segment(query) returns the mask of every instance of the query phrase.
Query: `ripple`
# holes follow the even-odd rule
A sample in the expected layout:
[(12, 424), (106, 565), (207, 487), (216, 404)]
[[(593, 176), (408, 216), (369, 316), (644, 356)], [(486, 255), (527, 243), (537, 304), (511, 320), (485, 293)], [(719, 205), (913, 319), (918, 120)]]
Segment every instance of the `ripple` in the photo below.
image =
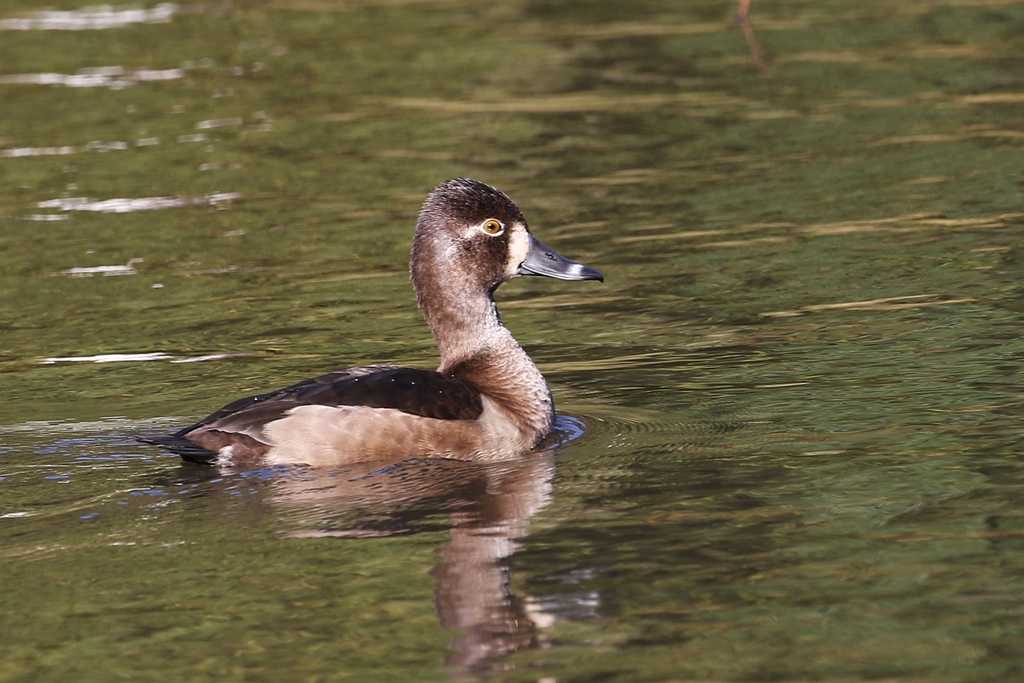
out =
[(198, 130), (210, 129), (219, 127), (240, 126), (242, 125), (244, 121), (241, 117), (230, 117), (232, 118), (227, 118), (204, 120), (200, 121), (195, 124), (195, 128)]
[(32, 147), (6, 149), (0, 150), (0, 158), (34, 157), (37, 156), (50, 156), (69, 155), (76, 152), (76, 148), (72, 146), (63, 146), (59, 147), (52, 147), (30, 148)]
[[(73, 277), (91, 277), (95, 275), (111, 276), (132, 275), (139, 274), (134, 265), (143, 262), (143, 258), (133, 258), (123, 265), (96, 266), (90, 267), (76, 267), (60, 271), (62, 275), (67, 275)], [(66, 217), (66, 214), (56, 214), (54, 215), (43, 215), (48, 220), (55, 220), (59, 216)]]
[(169, 3), (162, 3), (150, 9), (143, 9), (133, 5), (117, 6), (106, 5), (85, 7), (78, 10), (67, 11), (47, 10), (31, 12), (25, 17), (0, 20), (0, 30), (98, 30), (122, 27), (137, 24), (169, 23), (180, 8), (177, 4)]
[(66, 214), (27, 214), (22, 217), (23, 220), (41, 222), (51, 222), (67, 220), (70, 217)]
[(762, 429), (769, 421), (739, 414), (726, 419), (702, 419), (696, 415), (634, 408), (604, 407), (589, 406), (575, 412), (586, 426), (585, 442), (592, 448), (597, 445), (609, 450), (635, 452), (642, 450), (658, 450), (673, 451), (729, 447), (729, 437), (737, 432), (754, 429)]
[(560, 413), (556, 415), (551, 432), (541, 445), (545, 448), (556, 449), (574, 441), (583, 436), (586, 431), (587, 427), (586, 423), (581, 419), (570, 415)]
[(106, 87), (115, 90), (119, 90), (131, 87), (140, 82), (164, 81), (185, 78), (185, 69), (177, 68), (157, 70), (144, 68), (129, 70), (119, 66), (93, 67), (81, 69), (76, 74), (65, 74), (49, 72), (0, 75), (0, 84), (56, 85), (74, 88)]
[(147, 361), (168, 360), (173, 357), (161, 352), (154, 353), (116, 354), (102, 354), (89, 356), (69, 357), (56, 357), (44, 358), (40, 360), (40, 364), (52, 364), (70, 362), (106, 363), (119, 362), (134, 362)]
[(120, 417), (109, 417), (98, 420), (90, 421), (36, 420), (6, 425), (0, 424), (0, 434), (24, 433), (41, 435), (50, 434), (103, 434), (141, 431), (146, 430), (168, 429), (177, 426), (188, 419), (180, 417), (153, 418), (141, 421)]
[(82, 211), (106, 213), (128, 213), (132, 212), (205, 205), (220, 207), (242, 197), (240, 192), (228, 192), (196, 196), (124, 198), (118, 198), (96, 201), (81, 197), (60, 198), (38, 202), (38, 208), (50, 208), (65, 211)]
[(50, 365), (58, 363), (99, 363), (132, 362), (167, 361), (178, 364), (204, 362), (232, 358), (249, 354), (243, 352), (230, 351), (197, 356), (178, 357), (162, 352), (134, 353), (116, 353), (85, 356), (63, 357), (51, 357), (39, 359), (40, 364)]

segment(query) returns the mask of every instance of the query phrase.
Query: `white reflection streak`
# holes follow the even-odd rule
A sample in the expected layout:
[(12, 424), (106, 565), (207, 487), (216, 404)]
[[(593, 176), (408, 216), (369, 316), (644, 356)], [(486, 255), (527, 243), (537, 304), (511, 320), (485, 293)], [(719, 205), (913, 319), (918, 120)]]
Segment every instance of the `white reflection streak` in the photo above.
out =
[(193, 363), (230, 358), (246, 354), (239, 352), (226, 352), (221, 353), (199, 356), (172, 359), (170, 363)]
[(228, 126), (239, 126), (243, 124), (243, 119), (239, 117), (234, 117), (232, 118), (225, 118), (200, 121), (195, 124), (195, 129), (200, 130)]
[(172, 363), (183, 363), (202, 362), (230, 358), (246, 354), (238, 352), (229, 352), (193, 357), (178, 358), (163, 352), (152, 352), (148, 353), (127, 353), (101, 354), (89, 356), (63, 357), (54, 357), (38, 359), (40, 364), (49, 364), (79, 362), (94, 363), (168, 361)]
[(63, 270), (60, 273), (74, 277), (91, 277), (94, 275), (113, 276), (128, 275), (133, 275), (137, 274), (134, 264), (143, 262), (143, 258), (134, 258), (124, 265), (85, 267), (79, 267)]
[(205, 205), (217, 206), (242, 197), (241, 193), (230, 192), (198, 196), (182, 197), (115, 198), (101, 201), (93, 201), (83, 197), (61, 198), (39, 202), (38, 207), (68, 211), (86, 211), (106, 213), (121, 213)]
[(76, 148), (72, 146), (64, 146), (60, 147), (30, 148), (20, 148), (0, 150), (0, 157), (5, 157), (9, 158), (14, 157), (48, 156), (65, 155), (75, 154)]
[(49, 222), (66, 220), (70, 217), (66, 214), (30, 214), (23, 216), (23, 220), (42, 222)]
[(41, 364), (55, 364), (59, 362), (83, 362), (100, 363), (123, 362), (150, 361), (168, 360), (173, 357), (161, 352), (155, 353), (119, 354), (101, 354), (92, 356), (70, 357), (56, 357), (39, 359)]
[(119, 90), (134, 86), (138, 82), (166, 81), (180, 79), (185, 76), (185, 70), (181, 68), (159, 70), (153, 69), (138, 69), (130, 71), (118, 66), (81, 69), (76, 74), (44, 73), (32, 73), (0, 75), (0, 84), (22, 84), (55, 85), (76, 88), (107, 87), (115, 90)]
[(102, 141), (90, 141), (84, 148), (85, 151), (93, 151), (104, 152), (112, 150), (124, 150), (128, 149), (128, 143), (121, 141), (104, 142)]
[[(0, 158), (17, 158), (26, 157), (71, 155), (79, 151), (92, 152), (105, 152), (115, 150), (127, 150), (129, 146), (128, 142), (120, 141), (105, 142), (101, 141), (92, 141), (79, 148), (72, 146), (48, 147), (31, 148), (33, 147), (0, 149)], [(141, 138), (134, 143), (135, 147), (155, 146), (160, 144), (159, 138)], [(204, 140), (206, 136), (201, 136)]]
[(92, 6), (72, 11), (64, 11), (48, 10), (32, 12), (25, 17), (0, 20), (0, 29), (13, 30), (96, 30), (122, 27), (134, 24), (168, 23), (180, 9), (178, 5), (171, 3), (162, 3), (148, 10), (129, 5), (116, 7), (110, 5)]

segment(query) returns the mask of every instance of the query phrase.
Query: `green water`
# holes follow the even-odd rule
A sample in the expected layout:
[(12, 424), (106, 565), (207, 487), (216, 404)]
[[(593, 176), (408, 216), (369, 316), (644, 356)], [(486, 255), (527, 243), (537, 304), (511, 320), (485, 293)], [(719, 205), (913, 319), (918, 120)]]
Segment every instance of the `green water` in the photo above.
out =
[[(1007, 681), (1024, 669), (1024, 387), (1024, 245), (1024, 4), (1007, 0), (754, 1), (751, 22), (771, 64), (756, 68), (730, 2), (312, 0), (179, 4), (166, 19), (91, 30), (46, 30), (35, 0), (6, 0), (0, 18), (36, 21), (30, 30), (0, 27), (0, 681), (441, 681), (476, 677), (499, 681)], [(341, 367), (381, 361), (433, 368), (437, 351), (415, 308), (405, 266), (416, 212), (431, 187), (456, 175), (478, 178), (511, 194), (542, 241), (604, 272), (605, 284), (518, 280), (497, 292), (504, 320), (549, 378), (561, 416), (552, 448), (509, 466), (415, 462), (377, 472), (223, 471), (189, 466), (129, 438), (134, 430), (175, 429), (235, 398)], [(146, 362), (51, 361), (108, 354), (161, 354)], [(81, 6), (61, 0), (64, 22), (83, 22)], [(157, 5), (133, 6), (146, 19)]]

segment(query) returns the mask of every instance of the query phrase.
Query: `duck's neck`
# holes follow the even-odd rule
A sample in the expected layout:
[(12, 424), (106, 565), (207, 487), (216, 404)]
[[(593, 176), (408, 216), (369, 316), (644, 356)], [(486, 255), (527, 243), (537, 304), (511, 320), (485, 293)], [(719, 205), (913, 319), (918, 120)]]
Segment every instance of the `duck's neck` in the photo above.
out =
[(536, 432), (538, 439), (549, 431), (554, 417), (553, 403), (548, 385), (537, 367), (502, 323), (492, 296), (486, 291), (473, 292), (447, 290), (433, 293), (431, 297), (420, 297), (420, 307), (432, 331), (440, 351), (441, 361), (439, 372), (452, 374), (470, 381), (495, 402), (524, 430)]

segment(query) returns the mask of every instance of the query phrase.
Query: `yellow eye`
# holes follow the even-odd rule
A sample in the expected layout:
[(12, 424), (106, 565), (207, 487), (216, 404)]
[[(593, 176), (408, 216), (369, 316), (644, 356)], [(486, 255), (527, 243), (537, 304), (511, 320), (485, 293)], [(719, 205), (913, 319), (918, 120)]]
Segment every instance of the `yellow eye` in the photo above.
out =
[(501, 222), (495, 219), (489, 219), (483, 223), (482, 228), (488, 235), (497, 235), (501, 233), (503, 229), (503, 226)]

